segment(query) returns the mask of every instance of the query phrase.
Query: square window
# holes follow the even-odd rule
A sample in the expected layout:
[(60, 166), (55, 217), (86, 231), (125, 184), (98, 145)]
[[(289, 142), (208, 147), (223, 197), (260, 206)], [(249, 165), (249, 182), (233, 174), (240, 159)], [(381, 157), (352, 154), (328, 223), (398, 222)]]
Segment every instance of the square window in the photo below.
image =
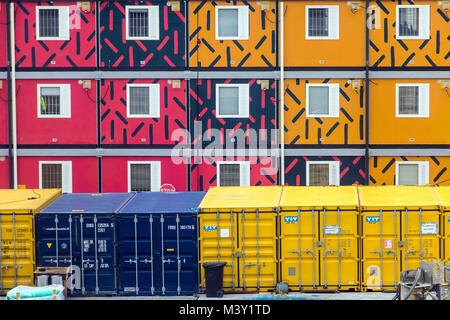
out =
[(419, 8), (415, 7), (409, 7), (411, 8), (405, 7), (407, 8), (399, 8), (399, 36), (419, 36)]
[(37, 84), (38, 113), (38, 118), (71, 118), (71, 88), (70, 84)]
[(339, 84), (321, 84), (323, 83), (316, 84), (306, 83), (306, 117), (339, 117), (339, 101), (340, 97)]
[(160, 84), (127, 84), (127, 117), (132, 118), (160, 118)]
[(309, 37), (319, 36), (328, 37), (328, 8), (310, 8), (308, 11), (308, 20), (309, 18), (308, 27), (308, 33)]
[(249, 84), (216, 84), (216, 116), (220, 118), (249, 118)]
[(429, 165), (428, 161), (397, 161), (395, 165), (396, 166), (395, 185), (427, 185), (429, 182)]
[(41, 115), (60, 115), (60, 88), (58, 87), (41, 87), (40, 89), (41, 99), (40, 104), (41, 102)]
[(419, 88), (415, 86), (410, 86), (408, 87), (399, 87), (399, 114), (404, 115), (419, 115)]
[(416, 164), (399, 164), (398, 169), (400, 170), (398, 171), (399, 177), (399, 185), (418, 185), (419, 183), (419, 166)]
[(335, 40), (339, 39), (339, 6), (329, 6), (320, 5), (316, 6), (305, 6), (305, 35), (306, 39), (313, 40)]
[(309, 168), (309, 186), (328, 186), (329, 184), (329, 165), (327, 164), (311, 164)]
[(36, 40), (70, 40), (70, 25), (69, 6), (36, 6)]
[(217, 185), (221, 187), (224, 186), (250, 186), (250, 161), (217, 161)]
[(396, 39), (430, 39), (430, 5), (396, 5)]
[(222, 164), (219, 166), (220, 174), (220, 186), (240, 186), (240, 165), (238, 164)]
[(238, 29), (239, 21), (239, 9), (219, 9), (218, 13), (219, 33), (219, 37), (235, 37), (235, 38), (239, 37), (239, 27)]
[(421, 117), (425, 118), (429, 117), (429, 84), (416, 84), (407, 83), (403, 84), (396, 84), (396, 117), (402, 118), (415, 117)]
[(338, 186), (340, 183), (340, 161), (306, 161), (306, 186), (326, 186), (333, 185)]
[(42, 164), (42, 188), (62, 188), (62, 164), (58, 163), (56, 164)]
[(249, 40), (249, 6), (215, 6), (215, 32), (217, 40)]
[(131, 192), (152, 191), (151, 186), (151, 164), (130, 164), (131, 186)]
[(161, 187), (161, 163), (158, 161), (128, 161), (128, 192), (159, 192)]
[(152, 6), (126, 6), (126, 40), (159, 40), (159, 5), (154, 5)]
[(39, 161), (39, 188), (55, 188), (62, 189), (63, 193), (72, 193), (72, 161)]
[(329, 87), (321, 87), (309, 86), (309, 109), (310, 113), (318, 115), (329, 115)]

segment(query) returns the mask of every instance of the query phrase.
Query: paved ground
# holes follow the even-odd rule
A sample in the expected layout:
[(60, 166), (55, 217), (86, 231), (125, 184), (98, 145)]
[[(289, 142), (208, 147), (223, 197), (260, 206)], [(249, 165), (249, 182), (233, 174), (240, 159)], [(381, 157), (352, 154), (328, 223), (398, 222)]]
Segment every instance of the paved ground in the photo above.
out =
[[(372, 293), (374, 292), (364, 293), (361, 292), (357, 293), (353, 292), (349, 293), (345, 293), (290, 293), (289, 295), (285, 296), (274, 295), (270, 293), (250, 294), (226, 294), (219, 300), (390, 300), (394, 297), (395, 293)], [(208, 300), (219, 299), (217, 298), (208, 298), (203, 294), (201, 294), (197, 297), (178, 297), (174, 296), (168, 297), (151, 297), (147, 296), (133, 297), (86, 297), (68, 298), (68, 300), (83, 300), (87, 299), (96, 300), (168, 300)]]

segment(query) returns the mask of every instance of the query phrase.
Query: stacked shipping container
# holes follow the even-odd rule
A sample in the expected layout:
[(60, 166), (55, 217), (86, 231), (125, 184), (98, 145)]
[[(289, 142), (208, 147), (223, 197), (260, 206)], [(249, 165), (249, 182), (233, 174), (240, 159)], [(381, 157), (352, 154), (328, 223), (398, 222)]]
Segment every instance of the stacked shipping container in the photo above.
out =
[[(448, 129), (444, 122), (450, 115), (447, 71), (450, 46), (446, 2), (423, 0), (405, 3), (378, 1), (347, 2), (343, 1), (103, 1), (11, 2), (0, 2), (0, 33), (0, 76), (0, 182), (0, 186), (14, 187), (13, 130), (7, 119), (13, 119), (13, 99), (17, 108), (18, 184), (30, 187), (61, 186), (64, 192), (187, 191), (205, 190), (216, 185), (289, 185), (412, 184), (449, 184)], [(7, 39), (13, 40), (15, 48), (16, 87), (15, 100), (10, 90)], [(15, 31), (11, 39), (6, 23), (11, 17), (10, 4), (14, 6)], [(208, 152), (214, 148), (227, 149), (234, 149), (213, 155)], [(52, 169), (59, 174), (56, 181), (47, 178)], [(257, 149), (268, 151), (262, 154), (251, 153)], [(274, 130), (283, 129), (283, 139)]]

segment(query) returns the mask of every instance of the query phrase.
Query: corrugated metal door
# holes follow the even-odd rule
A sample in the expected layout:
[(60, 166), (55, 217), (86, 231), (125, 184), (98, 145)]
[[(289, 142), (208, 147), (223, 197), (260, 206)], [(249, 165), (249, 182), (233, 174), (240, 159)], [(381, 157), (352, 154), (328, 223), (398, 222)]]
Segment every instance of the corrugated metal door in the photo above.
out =
[(240, 283), (244, 290), (250, 289), (265, 290), (276, 288), (277, 280), (277, 242), (276, 223), (277, 213), (272, 212), (247, 211), (243, 210), (238, 213), (238, 242), (237, 256), (239, 269)]
[[(237, 219), (238, 215), (234, 211), (224, 212), (217, 211), (217, 213), (209, 213), (207, 212), (199, 214), (199, 239), (200, 263), (216, 261), (220, 261), (228, 263), (224, 266), (223, 283), (224, 290), (234, 290), (240, 287), (238, 273), (238, 266), (236, 257), (237, 243)], [(205, 279), (203, 266), (200, 264), (201, 276), (201, 287), (205, 288)]]
[(0, 214), (0, 238), (1, 242), (0, 249), (0, 291), (11, 289), (19, 285), (33, 286), (34, 282), (35, 251), (34, 228), (34, 218), (32, 214), (20, 214), (12, 213), (10, 214)]
[(324, 209), (288, 210), (283, 210), (280, 215), (281, 273), (283, 282), (287, 282), (292, 290), (309, 289), (357, 289), (359, 285), (358, 276), (359, 263), (358, 230), (358, 213), (354, 210), (330, 210)]
[(282, 282), (287, 282), (290, 288), (294, 290), (302, 288), (316, 288), (319, 284), (319, 264), (317, 263), (318, 255), (318, 251), (316, 245), (319, 236), (317, 232), (317, 214), (314, 210), (310, 211), (304, 211), (299, 210), (295, 211), (282, 211), (280, 214), (280, 220), (281, 270), (281, 276)]
[(321, 286), (325, 289), (359, 289), (359, 250), (358, 243), (359, 239), (358, 230), (358, 212), (355, 210), (343, 210), (337, 209), (328, 210), (325, 207), (320, 213), (319, 230), (321, 238), (320, 254)]
[(439, 224), (440, 216), (440, 212), (436, 210), (424, 210), (420, 209), (416, 210), (409, 210), (405, 209), (402, 213), (402, 240), (404, 241), (404, 245), (402, 257), (402, 270), (415, 269), (419, 267), (421, 260), (434, 258), (435, 259), (440, 259), (440, 229)]
[(76, 277), (79, 273), (80, 269), (74, 266), (79, 265), (79, 261), (74, 254), (77, 246), (77, 242), (74, 222), (74, 218), (71, 214), (51, 215), (48, 214), (44, 215), (37, 214), (36, 219), (36, 233), (37, 266), (48, 266), (57, 267), (72, 266), (73, 277), (68, 282), (68, 286), (69, 292), (73, 295), (80, 292), (80, 279)]
[(104, 294), (116, 292), (115, 259), (115, 250), (114, 246), (115, 240), (115, 228), (112, 216), (104, 216), (93, 214), (80, 214), (77, 220), (78, 229), (79, 249), (81, 269), (81, 291), (83, 295), (87, 293)]
[(400, 274), (401, 266), (400, 254), (401, 236), (400, 232), (401, 220), (401, 212), (394, 210), (376, 210), (372, 211), (364, 211), (361, 216), (362, 222), (362, 285), (365, 289), (378, 290), (382, 288), (393, 289), (397, 286)]
[[(233, 210), (222, 212), (200, 214), (200, 262), (223, 261), (227, 263), (224, 269), (224, 280), (223, 285), (225, 291), (242, 290), (256, 290), (267, 291), (275, 288), (277, 281), (277, 230), (276, 226), (277, 212), (260, 212), (254, 209), (249, 211), (243, 210)], [(205, 287), (203, 266), (201, 270), (202, 287)]]
[(191, 214), (152, 214), (148, 215), (122, 215), (118, 222), (118, 238), (119, 242), (118, 255), (120, 274), (120, 292), (124, 294), (131, 293), (138, 295), (181, 295), (192, 294), (197, 291), (197, 277), (198, 269), (196, 239), (197, 235), (196, 218)]

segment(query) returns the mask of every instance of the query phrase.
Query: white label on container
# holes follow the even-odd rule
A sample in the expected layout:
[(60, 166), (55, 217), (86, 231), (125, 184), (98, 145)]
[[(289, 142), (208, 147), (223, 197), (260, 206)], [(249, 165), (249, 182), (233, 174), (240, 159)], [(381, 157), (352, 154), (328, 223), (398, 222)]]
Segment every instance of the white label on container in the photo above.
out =
[(328, 235), (331, 234), (340, 234), (340, 230), (339, 226), (331, 225), (329, 226), (324, 226), (324, 233)]
[(438, 234), (438, 223), (436, 222), (434, 223), (422, 223), (421, 226), (421, 233), (424, 234)]
[(392, 248), (392, 240), (384, 240), (384, 248), (390, 248), (388, 249)]
[(229, 236), (229, 229), (220, 229), (220, 237), (224, 238), (228, 238)]

